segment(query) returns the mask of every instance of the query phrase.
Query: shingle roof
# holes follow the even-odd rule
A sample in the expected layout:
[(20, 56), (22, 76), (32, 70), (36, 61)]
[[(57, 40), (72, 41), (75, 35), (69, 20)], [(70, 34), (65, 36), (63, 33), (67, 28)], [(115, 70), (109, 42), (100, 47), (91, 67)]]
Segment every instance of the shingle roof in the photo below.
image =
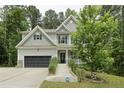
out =
[(55, 32), (55, 29), (42, 29), (47, 33), (48, 33), (51, 32), (49, 33)]
[[(52, 33), (56, 32), (55, 29), (43, 29), (43, 31), (45, 31), (47, 33)], [(26, 34), (30, 32), (31, 31), (22, 31), (19, 33)]]

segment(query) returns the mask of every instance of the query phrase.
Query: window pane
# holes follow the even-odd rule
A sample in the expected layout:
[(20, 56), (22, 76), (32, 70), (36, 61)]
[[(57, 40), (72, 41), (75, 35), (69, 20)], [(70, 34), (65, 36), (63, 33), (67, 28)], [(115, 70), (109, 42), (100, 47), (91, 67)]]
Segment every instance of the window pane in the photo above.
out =
[(67, 43), (67, 35), (58, 35), (58, 43), (68, 44)]
[(40, 39), (40, 35), (37, 35), (37, 40), (39, 40)]

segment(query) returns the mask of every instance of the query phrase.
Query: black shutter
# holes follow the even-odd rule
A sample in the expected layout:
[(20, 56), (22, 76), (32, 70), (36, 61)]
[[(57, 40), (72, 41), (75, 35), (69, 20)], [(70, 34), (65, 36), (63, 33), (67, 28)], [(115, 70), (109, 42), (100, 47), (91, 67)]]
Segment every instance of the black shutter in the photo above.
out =
[(42, 35), (40, 35), (40, 40), (42, 40)]
[(58, 43), (60, 43), (60, 35), (58, 35)]

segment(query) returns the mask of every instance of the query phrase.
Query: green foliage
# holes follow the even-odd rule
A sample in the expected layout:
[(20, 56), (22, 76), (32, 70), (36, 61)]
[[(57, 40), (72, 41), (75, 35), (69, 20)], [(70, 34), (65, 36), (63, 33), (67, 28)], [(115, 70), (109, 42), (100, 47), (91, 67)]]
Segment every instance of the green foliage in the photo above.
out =
[(71, 59), (68, 61), (68, 65), (75, 74), (77, 66), (77, 65), (74, 60), (75, 59)]
[(80, 68), (76, 68), (76, 73), (74, 74), (76, 74), (78, 78), (78, 82), (82, 82), (82, 80), (84, 80), (86, 75), (86, 71), (84, 69)]
[(81, 58), (82, 62), (86, 62), (87, 64), (91, 69), (91, 71), (97, 71), (97, 69), (104, 69), (105, 71), (110, 67), (113, 62), (113, 60), (111, 56), (112, 48), (112, 44), (113, 38), (117, 38), (115, 37), (114, 37), (117, 32), (117, 25), (118, 23), (116, 19), (115, 21), (115, 18), (110, 16), (108, 12), (103, 14), (103, 16), (100, 16), (101, 8), (97, 6), (85, 6), (80, 12), (78, 19), (77, 28), (77, 32), (74, 32), (72, 35), (72, 41), (75, 47), (76, 52), (76, 56), (79, 58)]
[(68, 10), (67, 8), (65, 12), (65, 16), (67, 19), (70, 15), (77, 16), (77, 14), (75, 10), (71, 10), (69, 7)]
[(27, 11), (28, 15), (27, 13), (29, 20), (30, 18), (31, 29), (33, 29), (36, 25), (40, 24), (41, 20), (41, 14), (39, 10), (39, 9), (36, 8), (36, 6), (31, 6), (33, 5), (27, 7)]
[(101, 83), (94, 83), (87, 80), (83, 80), (82, 83), (78, 82), (67, 82), (69, 83), (63, 82), (56, 82), (44, 81), (41, 85), (40, 87), (43, 88), (124, 88), (124, 78), (119, 76), (110, 75), (105, 73), (97, 73), (98, 77), (100, 77), (106, 81), (107, 82)]
[(57, 28), (60, 24), (58, 18), (58, 14), (53, 10), (51, 9), (45, 12), (45, 16), (43, 18), (42, 23), (42, 27), (45, 28), (49, 29), (53, 29)]
[(94, 61), (95, 69), (99, 70), (108, 71), (109, 71), (112, 66), (112, 65), (114, 61), (114, 60), (111, 56), (110, 58), (110, 53), (106, 50), (100, 50), (99, 53), (98, 51), (94, 57)]
[(3, 22), (5, 29), (4, 28), (5, 35), (5, 39), (4, 37), (5, 42), (5, 46), (4, 46), (6, 49), (6, 61), (9, 66), (15, 66), (17, 63), (17, 49), (16, 51), (15, 47), (20, 40), (21, 39), (20, 36), (19, 31), (23, 31), (28, 29), (28, 23), (26, 17), (27, 19), (26, 15), (26, 11), (25, 11), (24, 7), (18, 6), (5, 6), (3, 7), (4, 13), (3, 11), (4, 16), (2, 20), (3, 20), (4, 24)]
[(123, 30), (124, 26), (124, 6), (122, 5), (103, 5), (102, 8), (102, 12), (107, 11), (111, 11), (109, 12), (110, 16), (112, 16), (116, 17), (119, 22), (118, 23), (118, 34), (116, 34), (116, 37), (118, 38), (114, 39), (113, 44), (113, 48), (112, 55), (114, 58), (115, 62), (113, 64), (113, 72), (114, 74), (124, 76), (123, 74), (124, 72), (123, 67), (124, 69), (124, 63), (123, 65), (124, 58), (123, 54), (124, 56), (124, 28)]
[(5, 45), (5, 36), (6, 34), (4, 30), (3, 22), (0, 21), (0, 64), (2, 64), (6, 63), (6, 57), (7, 59), (6, 53), (7, 53)]
[(58, 59), (55, 57), (50, 60), (48, 70), (49, 68), (49, 74), (55, 74), (56, 73), (56, 69), (58, 64)]
[[(3, 20), (5, 21), (6, 26), (7, 30), (9, 30), (11, 31), (9, 32), (21, 31), (19, 30), (23, 31), (27, 30), (28, 26), (27, 20), (26, 17), (26, 10), (24, 8), (16, 6), (9, 6), (9, 8), (8, 9), (4, 11), (4, 16), (5, 16)], [(6, 31), (8, 32), (10, 31), (8, 31)]]
[(60, 23), (64, 22), (65, 18), (64, 13), (63, 12), (59, 12), (58, 17), (59, 23)]

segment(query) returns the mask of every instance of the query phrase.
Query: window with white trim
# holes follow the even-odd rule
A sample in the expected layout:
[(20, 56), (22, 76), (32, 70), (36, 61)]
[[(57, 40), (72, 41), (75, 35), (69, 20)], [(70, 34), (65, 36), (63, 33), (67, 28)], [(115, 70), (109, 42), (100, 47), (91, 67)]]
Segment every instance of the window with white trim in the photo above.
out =
[(58, 35), (58, 43), (61, 44), (67, 44), (67, 40), (68, 36), (66, 35)]

